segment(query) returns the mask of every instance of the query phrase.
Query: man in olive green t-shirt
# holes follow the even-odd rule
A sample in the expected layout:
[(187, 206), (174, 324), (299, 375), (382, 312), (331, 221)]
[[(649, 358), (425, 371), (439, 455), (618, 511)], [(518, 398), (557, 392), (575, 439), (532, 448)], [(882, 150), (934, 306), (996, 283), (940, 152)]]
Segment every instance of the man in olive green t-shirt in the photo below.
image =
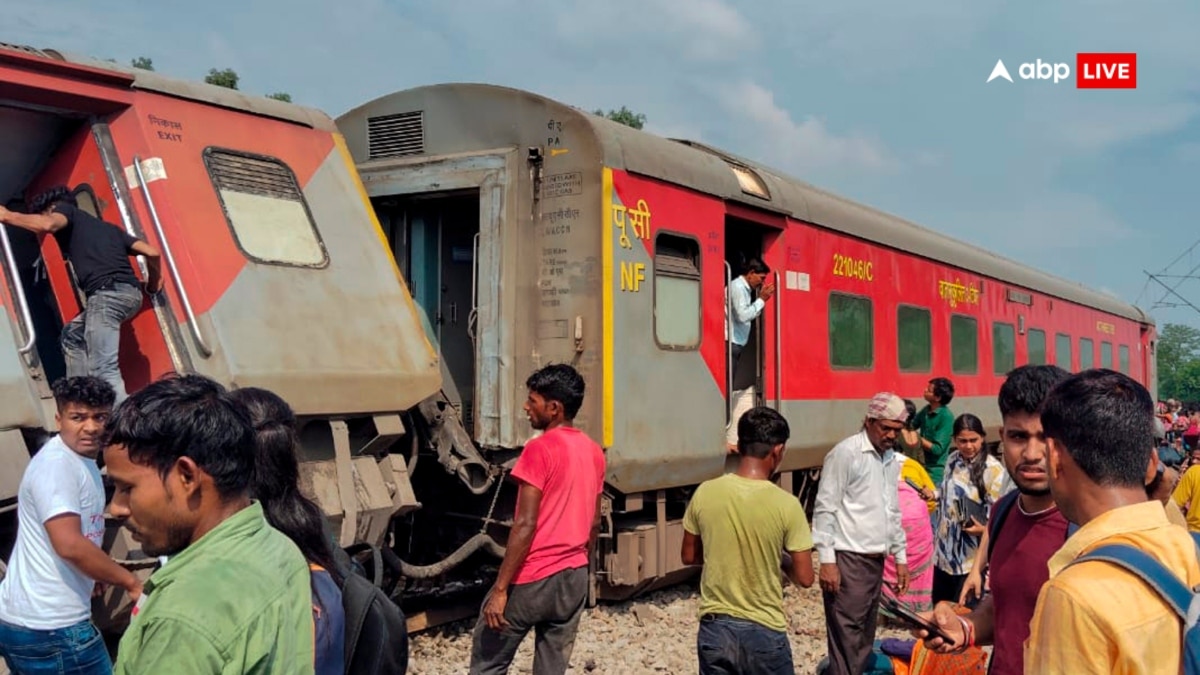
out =
[(940, 377), (930, 380), (923, 395), (928, 404), (919, 411), (914, 419), (913, 425), (919, 432), (924, 453), (924, 465), (936, 486), (940, 489), (947, 457), (951, 450), (953, 430), (954, 416), (947, 406), (953, 398), (955, 393), (954, 385), (949, 379)]
[(780, 567), (794, 583), (806, 588), (813, 584), (812, 537), (805, 515), (797, 499), (771, 482), (789, 435), (788, 423), (778, 412), (762, 406), (747, 411), (738, 422), (738, 471), (702, 483), (695, 492), (685, 514), (682, 560), (687, 565), (703, 565), (701, 580), (700, 626), (697, 643), (701, 674), (721, 672), (794, 673), (784, 608)]
[(106, 423), (104, 458), (116, 490), (109, 508), (126, 526), (147, 555), (171, 557), (146, 583), (120, 645), (114, 675), (168, 674), (173, 675), (312, 675), (314, 671), (314, 629), (309, 567), (296, 545), (266, 522), (261, 505), (247, 496), (254, 465), (255, 436), (246, 410), (215, 381), (193, 375), (157, 381), (126, 400)]

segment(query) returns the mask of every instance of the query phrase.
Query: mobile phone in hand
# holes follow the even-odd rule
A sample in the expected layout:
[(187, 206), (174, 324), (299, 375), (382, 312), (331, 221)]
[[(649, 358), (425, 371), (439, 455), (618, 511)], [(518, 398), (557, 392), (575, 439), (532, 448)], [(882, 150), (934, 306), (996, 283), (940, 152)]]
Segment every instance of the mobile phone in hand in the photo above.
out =
[(947, 644), (952, 646), (957, 643), (939, 628), (935, 623), (925, 620), (910, 609), (896, 600), (885, 595), (881, 600), (881, 606), (901, 622), (913, 629), (926, 630), (930, 637), (937, 637), (941, 639)]

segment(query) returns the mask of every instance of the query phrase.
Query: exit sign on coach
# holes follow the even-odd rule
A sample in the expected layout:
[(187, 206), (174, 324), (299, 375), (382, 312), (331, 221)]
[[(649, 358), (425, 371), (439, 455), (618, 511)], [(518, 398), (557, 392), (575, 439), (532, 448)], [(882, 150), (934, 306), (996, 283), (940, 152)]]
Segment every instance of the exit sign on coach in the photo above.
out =
[(1076, 72), (1077, 88), (1135, 89), (1137, 85), (1137, 53), (1077, 53)]

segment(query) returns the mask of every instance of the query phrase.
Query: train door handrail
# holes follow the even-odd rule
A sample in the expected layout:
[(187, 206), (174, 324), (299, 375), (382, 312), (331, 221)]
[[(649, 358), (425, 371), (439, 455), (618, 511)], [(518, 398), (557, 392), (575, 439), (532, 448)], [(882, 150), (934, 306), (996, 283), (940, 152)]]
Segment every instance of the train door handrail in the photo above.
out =
[(25, 294), (22, 281), (15, 260), (8, 234), (7, 225), (0, 224), (0, 241), (3, 245), (5, 263), (11, 276), (14, 292), (20, 307), (21, 314), (20, 319), (24, 322), (23, 331), (27, 333), (25, 343), (17, 350), (22, 354), (27, 354), (32, 350), (36, 340), (36, 330), (32, 319), (30, 307)]
[[(473, 344), (476, 342), (476, 327), (478, 319), (478, 287), (479, 257), (481, 233), (477, 232), (473, 235), (472, 254), (471, 300), (470, 310), (468, 315), (467, 328), (468, 337), (471, 339)], [(474, 356), (478, 359), (478, 354)]]
[(184, 285), (151, 195), (142, 170), (140, 157), (136, 155), (133, 158), (133, 166), (138, 179), (139, 186), (144, 197), (162, 249), (170, 274), (176, 285), (193, 337), (204, 356), (210, 356), (213, 352), (202, 335), (197, 318)]
[(778, 270), (774, 271), (775, 284), (775, 366), (775, 409), (782, 414), (782, 385), (783, 379), (782, 338), (782, 290), (780, 274)]
[(733, 383), (734, 379), (732, 351), (733, 326), (729, 296), (732, 279), (732, 269), (729, 261), (724, 261), (725, 275), (724, 303), (725, 311), (725, 323), (726, 361), (727, 369), (726, 373), (727, 397), (727, 425), (732, 420), (733, 410)]

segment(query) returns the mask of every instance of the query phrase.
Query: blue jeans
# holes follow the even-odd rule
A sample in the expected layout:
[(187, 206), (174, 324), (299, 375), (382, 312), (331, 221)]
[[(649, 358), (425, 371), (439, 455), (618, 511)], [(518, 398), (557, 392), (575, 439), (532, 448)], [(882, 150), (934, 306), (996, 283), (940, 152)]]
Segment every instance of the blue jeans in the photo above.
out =
[(72, 626), (53, 630), (35, 630), (0, 622), (0, 654), (14, 675), (111, 675), (112, 667), (106, 646), (100, 633), (89, 619)]
[(118, 363), (121, 325), (137, 314), (143, 303), (143, 293), (139, 287), (125, 283), (118, 283), (106, 289), (93, 292), (87, 299), (86, 308), (62, 329), (61, 341), (68, 377), (92, 375), (108, 382), (116, 392), (116, 403), (123, 401), (127, 396)]
[(773, 630), (753, 622), (723, 615), (709, 615), (701, 618), (697, 641), (700, 675), (791, 675), (795, 672), (789, 640), (786, 633)]

